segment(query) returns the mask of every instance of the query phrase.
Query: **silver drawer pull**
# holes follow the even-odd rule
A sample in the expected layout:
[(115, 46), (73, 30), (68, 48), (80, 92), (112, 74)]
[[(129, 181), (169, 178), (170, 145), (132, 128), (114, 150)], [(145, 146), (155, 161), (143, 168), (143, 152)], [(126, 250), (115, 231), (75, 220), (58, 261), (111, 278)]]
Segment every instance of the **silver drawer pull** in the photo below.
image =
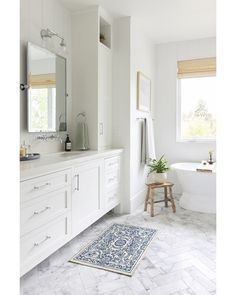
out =
[(34, 190), (38, 190), (48, 186), (52, 184), (48, 182), (40, 186), (34, 186)]
[(36, 247), (40, 246), (42, 244), (48, 240), (49, 239), (51, 239), (51, 236), (47, 235), (41, 242), (35, 242), (34, 245)]
[(79, 174), (76, 174), (75, 176), (76, 180), (75, 191), (79, 191), (80, 189), (80, 183)]
[(34, 211), (33, 215), (34, 213), (34, 215), (38, 215), (52, 208), (50, 206), (46, 206), (45, 208), (40, 211)]

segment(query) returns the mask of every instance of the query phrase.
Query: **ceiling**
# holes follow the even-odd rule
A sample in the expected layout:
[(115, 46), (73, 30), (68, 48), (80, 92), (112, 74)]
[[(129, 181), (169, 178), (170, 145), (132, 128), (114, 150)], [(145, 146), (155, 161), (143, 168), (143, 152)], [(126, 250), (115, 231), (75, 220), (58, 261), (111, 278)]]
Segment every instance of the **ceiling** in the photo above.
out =
[(114, 17), (131, 16), (135, 19), (135, 21), (150, 38), (157, 44), (163, 43), (212, 37), (216, 36), (216, 0), (60, 0), (63, 5), (72, 11), (89, 8), (90, 6), (99, 5), (102, 7)]

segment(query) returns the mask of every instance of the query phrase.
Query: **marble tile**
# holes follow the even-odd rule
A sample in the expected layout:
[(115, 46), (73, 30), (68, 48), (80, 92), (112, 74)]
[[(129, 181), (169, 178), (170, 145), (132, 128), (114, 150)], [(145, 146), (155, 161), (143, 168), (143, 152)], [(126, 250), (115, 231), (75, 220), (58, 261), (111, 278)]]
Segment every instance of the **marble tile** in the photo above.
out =
[(210, 292), (212, 292), (216, 291), (216, 286), (215, 282), (214, 282), (210, 280), (200, 272), (197, 268), (193, 266), (194, 267), (186, 268), (185, 270), (192, 278), (200, 283), (204, 288)]
[(184, 278), (183, 280), (186, 285), (196, 294), (206, 295), (210, 295), (210, 292), (203, 287), (199, 282), (193, 279), (188, 279)]
[(182, 280), (180, 280), (173, 283), (171, 281), (167, 284), (156, 288), (150, 291), (150, 295), (155, 295), (159, 294), (164, 295), (169, 295), (174, 292), (181, 290), (186, 289), (187, 286), (186, 285)]
[[(21, 278), (21, 295), (124, 295), (143, 295), (147, 294), (160, 295), (212, 295), (216, 293), (215, 284), (215, 215), (187, 211), (179, 207), (177, 201), (177, 211), (174, 215), (170, 209), (158, 204), (158, 211), (155, 207), (155, 215), (152, 219), (148, 213), (143, 211), (143, 206), (132, 214), (117, 215), (111, 212), (107, 214), (28, 273)], [(114, 222), (123, 223), (155, 228), (158, 232), (139, 264), (132, 278), (126, 276), (98, 269), (71, 263), (67, 261), (83, 247), (95, 238)]]

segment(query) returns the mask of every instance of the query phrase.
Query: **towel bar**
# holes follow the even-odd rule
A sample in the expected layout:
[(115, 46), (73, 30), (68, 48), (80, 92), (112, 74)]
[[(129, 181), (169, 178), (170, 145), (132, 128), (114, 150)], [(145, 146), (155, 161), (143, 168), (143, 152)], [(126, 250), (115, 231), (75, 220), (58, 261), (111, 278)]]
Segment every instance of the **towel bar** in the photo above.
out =
[[(136, 120), (143, 120), (148, 118), (142, 117), (137, 117)], [(152, 119), (152, 121), (155, 121), (155, 119)]]

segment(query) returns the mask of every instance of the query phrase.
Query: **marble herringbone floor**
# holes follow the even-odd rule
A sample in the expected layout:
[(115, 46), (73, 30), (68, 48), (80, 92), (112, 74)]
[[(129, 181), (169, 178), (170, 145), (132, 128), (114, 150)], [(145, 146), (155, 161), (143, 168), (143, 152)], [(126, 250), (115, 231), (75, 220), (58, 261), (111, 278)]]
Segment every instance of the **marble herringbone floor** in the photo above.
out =
[[(177, 211), (174, 215), (170, 208), (158, 207), (156, 210), (157, 215), (152, 218), (145, 212), (141, 208), (131, 215), (117, 215), (110, 213), (105, 216), (69, 243), (63, 247), (27, 274), (21, 280), (21, 295), (28, 295), (143, 295), (147, 294), (154, 295), (211, 295), (216, 294), (215, 283), (215, 215), (206, 214), (193, 212), (182, 209), (177, 205)], [(144, 257), (139, 264), (132, 278), (106, 271), (70, 263), (67, 261), (82, 247), (95, 238), (107, 227), (114, 222), (131, 224), (140, 226), (156, 228), (158, 231), (156, 238), (150, 245)]]

